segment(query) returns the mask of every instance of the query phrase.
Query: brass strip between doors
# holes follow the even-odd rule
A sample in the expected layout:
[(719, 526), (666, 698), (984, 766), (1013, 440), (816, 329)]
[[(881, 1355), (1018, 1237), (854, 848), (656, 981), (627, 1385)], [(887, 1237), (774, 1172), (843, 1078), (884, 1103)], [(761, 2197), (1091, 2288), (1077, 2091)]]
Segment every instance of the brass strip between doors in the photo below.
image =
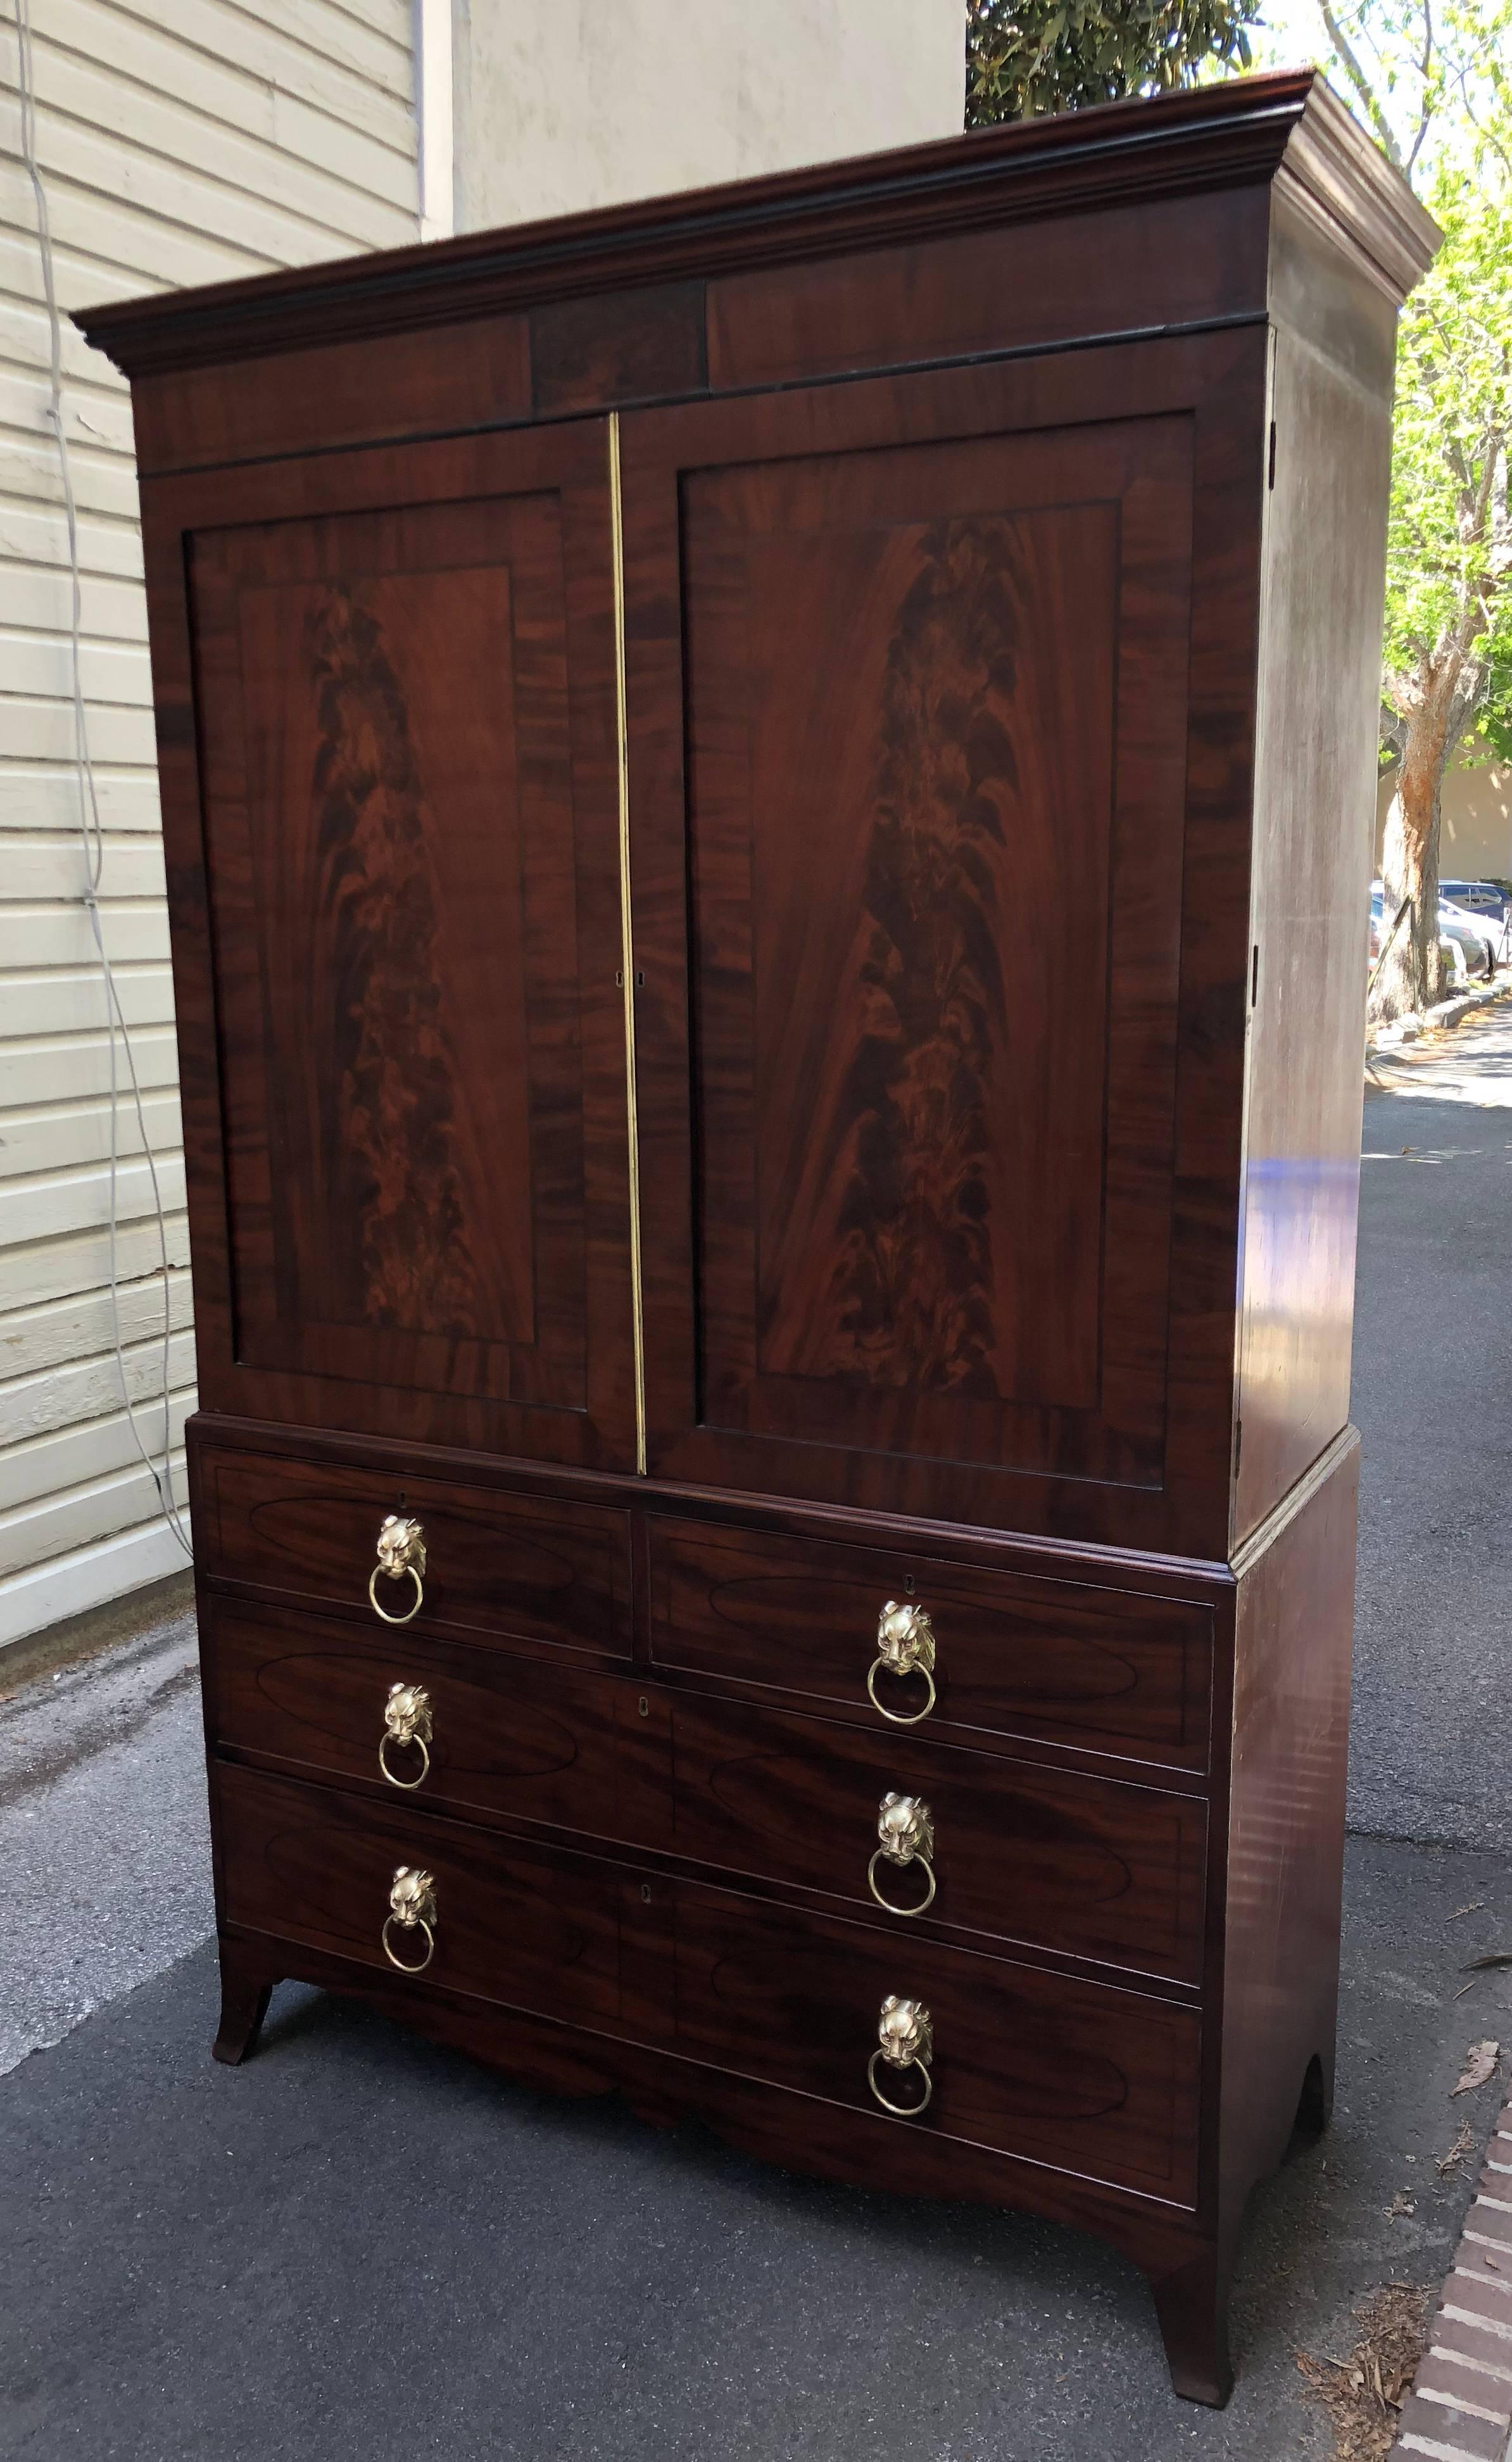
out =
[(611, 412), (608, 423), (615, 639), (618, 837), (623, 1004), (625, 1048), (637, 1473), (647, 1475), (646, 1408), (636, 1049), (635, 974), (631, 891), (624, 574), (618, 413)]

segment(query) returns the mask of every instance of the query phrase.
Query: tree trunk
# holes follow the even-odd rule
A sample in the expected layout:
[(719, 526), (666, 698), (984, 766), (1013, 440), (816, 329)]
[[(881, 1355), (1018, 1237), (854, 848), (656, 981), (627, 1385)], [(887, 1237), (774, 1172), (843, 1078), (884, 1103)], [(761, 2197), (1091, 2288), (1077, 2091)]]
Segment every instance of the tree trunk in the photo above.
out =
[(1404, 896), (1413, 899), (1412, 908), (1383, 966), (1372, 1003), (1372, 1014), (1381, 1020), (1419, 1011), (1444, 998), (1443, 969), (1437, 923), (1442, 779), (1452, 743), (1457, 671), (1430, 677), (1404, 718), (1405, 735), (1397, 788), (1388, 814), (1383, 851), (1384, 931), (1389, 931)]

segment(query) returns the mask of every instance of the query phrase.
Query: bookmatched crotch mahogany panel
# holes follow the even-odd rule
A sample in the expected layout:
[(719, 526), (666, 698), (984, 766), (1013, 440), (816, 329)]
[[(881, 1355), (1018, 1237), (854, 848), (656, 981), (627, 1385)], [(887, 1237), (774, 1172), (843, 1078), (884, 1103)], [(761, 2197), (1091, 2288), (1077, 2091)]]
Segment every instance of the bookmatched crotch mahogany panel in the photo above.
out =
[(203, 1409), (188, 1429), (224, 1996), (218, 2057), (243, 2058), (283, 1975), (351, 1993), (541, 2087), (621, 2092), (654, 2120), (693, 2110), (747, 2150), (841, 2181), (1000, 2203), (1103, 2234), (1147, 2271), (1177, 2389), (1226, 2397), (1226, 2300), (1245, 2197), (1332, 2087), (1357, 1451), (1347, 1418), (1354, 1201), (1394, 319), (1437, 234), (1319, 79), (1256, 77), (553, 223), (102, 308), (78, 321), (134, 381)]

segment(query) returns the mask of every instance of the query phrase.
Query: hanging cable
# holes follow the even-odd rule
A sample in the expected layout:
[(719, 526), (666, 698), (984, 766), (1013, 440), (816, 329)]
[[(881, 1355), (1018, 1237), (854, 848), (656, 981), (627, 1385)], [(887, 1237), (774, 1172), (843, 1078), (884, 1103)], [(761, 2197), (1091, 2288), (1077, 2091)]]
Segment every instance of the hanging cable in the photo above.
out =
[[(86, 884), (82, 893), (106, 992), (109, 1054), (109, 1290), (113, 1345), (125, 1415), (135, 1446), (155, 1485), (163, 1515), (179, 1544), (192, 1563), (192, 1545), (172, 1493), (170, 1398), (171, 1283), (164, 1210), (156, 1159), (148, 1135), (136, 1060), (104, 939), (98, 894), (103, 865), (103, 831), (89, 744), (81, 665), (82, 596), (76, 509), (62, 396), (62, 322), (56, 296), (48, 204), (37, 155), (30, 0), (15, 0), (22, 156), (34, 198), (50, 346), (50, 395), (47, 416), (56, 443), (63, 494), (71, 580), (71, 672), (79, 815)], [(161, 1469), (143, 1441), (129, 1392), (120, 1321), (118, 1247), (119, 1091), (117, 1049), (118, 1027), (149, 1177), (157, 1223), (163, 1299), (162, 1363), (162, 1458)]]

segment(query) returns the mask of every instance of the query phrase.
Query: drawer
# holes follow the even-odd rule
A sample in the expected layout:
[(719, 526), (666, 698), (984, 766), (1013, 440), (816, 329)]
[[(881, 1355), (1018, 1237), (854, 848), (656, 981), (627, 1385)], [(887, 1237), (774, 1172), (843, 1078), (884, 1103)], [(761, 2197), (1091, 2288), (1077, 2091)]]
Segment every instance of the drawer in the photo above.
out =
[[(289, 1458), (207, 1449), (202, 1459), (200, 1544), (205, 1570), (308, 1604), (336, 1607), (386, 1631), (369, 1597), (379, 1527), (390, 1513), (415, 1519), (421, 1525), (425, 1550), (422, 1603), (404, 1629), (551, 1644), (599, 1655), (630, 1656), (629, 1516), (613, 1508), (565, 1503), (427, 1479), (342, 1469)], [(378, 1576), (378, 1600), (391, 1615), (403, 1616), (414, 1603), (413, 1578)]]
[[(222, 1763), (213, 1772), (225, 1920), (393, 1974), (384, 1933), (395, 1955), (433, 1983), (568, 2019), (614, 2023), (620, 2017), (620, 1898), (633, 1886), (611, 1868), (436, 1818), (376, 1806), (335, 1793)], [(421, 1929), (390, 1921), (391, 1890), (400, 1866), (428, 1875), (433, 1890), (431, 1954)]]
[[(1206, 1807), (1194, 1797), (923, 1741), (899, 1731), (875, 1735), (855, 1725), (740, 1706), (683, 1694), (672, 1705), (676, 1849), (702, 1862), (835, 1894), (871, 1910), (870, 1867), (879, 1892), (895, 1907), (918, 1908), (935, 1877), (935, 1897), (924, 1914), (897, 1917), (899, 1930), (919, 1935), (954, 1926), (1191, 1983), (1199, 1979), (1203, 1938)], [(928, 1864), (896, 1865), (879, 1851), (878, 1814), (886, 1794), (904, 1795), (926, 1807), (934, 1840)]]
[[(1195, 1768), (1207, 1766), (1213, 1617), (1203, 1605), (1026, 1576), (981, 1572), (904, 1554), (716, 1529), (706, 1524), (657, 1519), (652, 1523), (654, 1657), (662, 1666), (810, 1698), (893, 1737), (904, 1731), (882, 1716), (867, 1695), (881, 1609), (890, 1600), (925, 1609), (934, 1630), (936, 1704), (918, 1723), (931, 1733), (1019, 1735)], [(911, 1716), (929, 1698), (924, 1678), (879, 1672), (877, 1698), (895, 1713)]]
[[(207, 1603), (201, 1622), (207, 1717), (213, 1742), (407, 1797), (418, 1806), (486, 1811), (625, 1840), (664, 1835), (669, 1775), (662, 1706), (626, 1679), (407, 1632), (394, 1634), (221, 1597)], [(385, 1717), (395, 1684), (423, 1693), (421, 1739), (389, 1733)]]
[[(1197, 2192), (1200, 2022), (1198, 2012), (1111, 1986), (1062, 1977), (913, 1936), (895, 1939), (867, 1927), (803, 1917), (709, 1890), (680, 1890), (677, 1924), (678, 2048), (753, 2078), (880, 2114), (867, 2079), (883, 2000), (894, 1995), (923, 2003), (934, 2025), (930, 2101), (920, 2116), (888, 2124), (930, 2131), (1191, 2206)], [(878, 2063), (881, 2089), (896, 2104), (918, 2096), (920, 2078)]]

